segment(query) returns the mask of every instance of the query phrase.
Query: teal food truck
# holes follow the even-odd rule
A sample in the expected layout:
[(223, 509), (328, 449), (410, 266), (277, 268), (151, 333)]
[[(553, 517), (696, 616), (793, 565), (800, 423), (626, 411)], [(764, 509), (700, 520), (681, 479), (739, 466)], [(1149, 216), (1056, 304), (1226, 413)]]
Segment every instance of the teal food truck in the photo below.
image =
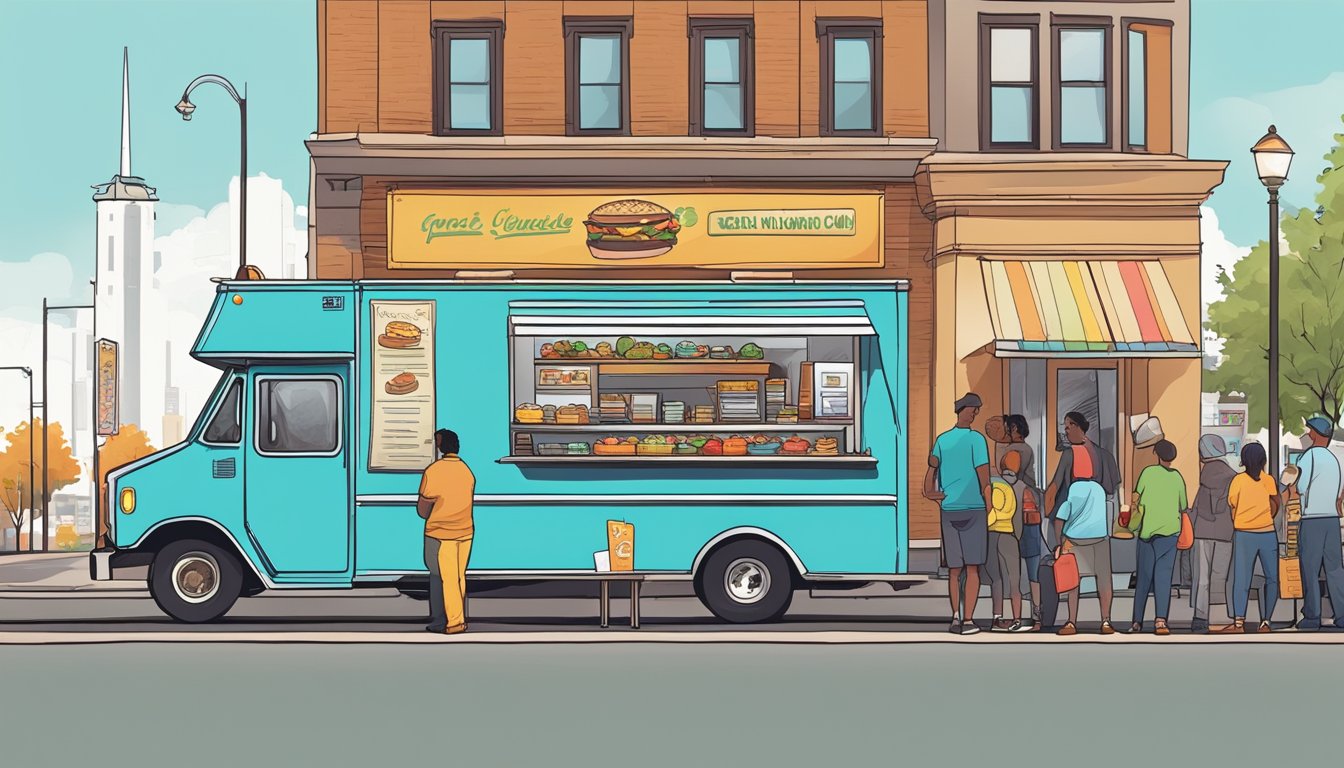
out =
[[(710, 611), (729, 622), (772, 621), (787, 611), (793, 591), (901, 580), (907, 572), (907, 286), (901, 281), (801, 281), (752, 283), (376, 281), (259, 281), (224, 281), (191, 354), (223, 372), (186, 441), (111, 471), (104, 511), (111, 545), (92, 553), (93, 577), (107, 580), (129, 566), (149, 565), (149, 586), (158, 606), (177, 620), (197, 622), (220, 618), (242, 597), (270, 589), (333, 589), (394, 586), (410, 594), (425, 588), (421, 520), (415, 511), (421, 472), (433, 459), (433, 431), (444, 426), (460, 434), (463, 457), (475, 473), (475, 537), (468, 578), (535, 580), (580, 577), (624, 564), (650, 579), (688, 580)], [(634, 551), (608, 552), (608, 521), (624, 521), (634, 528)]]

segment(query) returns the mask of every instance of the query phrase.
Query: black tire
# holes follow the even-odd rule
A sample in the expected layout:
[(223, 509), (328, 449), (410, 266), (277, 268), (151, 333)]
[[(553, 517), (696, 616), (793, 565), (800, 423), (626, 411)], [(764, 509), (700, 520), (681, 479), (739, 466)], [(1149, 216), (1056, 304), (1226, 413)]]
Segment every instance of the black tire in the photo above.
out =
[[(733, 623), (753, 623), (775, 621), (787, 611), (793, 597), (793, 575), (787, 558), (776, 546), (757, 540), (740, 540), (722, 546), (710, 555), (696, 578), (697, 592), (705, 606), (718, 618)], [(730, 579), (735, 586), (730, 589)]]
[(156, 554), (150, 570), (149, 587), (153, 598), (160, 609), (175, 620), (188, 623), (210, 622), (224, 615), (234, 604), (245, 588), (242, 567), (233, 552), (206, 541), (186, 539), (169, 543)]

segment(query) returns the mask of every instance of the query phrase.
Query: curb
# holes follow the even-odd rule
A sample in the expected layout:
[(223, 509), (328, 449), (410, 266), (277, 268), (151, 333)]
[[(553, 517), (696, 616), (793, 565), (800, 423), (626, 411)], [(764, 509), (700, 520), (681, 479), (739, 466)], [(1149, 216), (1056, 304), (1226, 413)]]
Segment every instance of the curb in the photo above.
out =
[(599, 632), (480, 632), (451, 636), (432, 635), (422, 631), (385, 633), (367, 632), (48, 632), (0, 632), (0, 645), (60, 645), (177, 643), (240, 644), (469, 645), (584, 644), (702, 644), (859, 645), (1086, 645), (1344, 645), (1344, 633), (1303, 633), (1284, 631), (1271, 635), (1219, 636), (1194, 635), (1150, 636), (1077, 636), (1062, 638), (1053, 635), (1032, 637), (983, 634), (965, 638), (939, 632), (867, 632), (845, 631), (752, 632), (736, 631), (682, 632), (611, 630)]

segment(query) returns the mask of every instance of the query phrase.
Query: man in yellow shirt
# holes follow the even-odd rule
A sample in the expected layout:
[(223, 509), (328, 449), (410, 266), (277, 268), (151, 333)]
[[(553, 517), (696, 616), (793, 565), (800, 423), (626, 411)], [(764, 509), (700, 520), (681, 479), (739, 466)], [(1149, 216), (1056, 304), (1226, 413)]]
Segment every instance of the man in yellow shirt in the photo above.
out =
[(465, 573), (468, 565), (474, 530), (473, 517), (474, 475), (457, 454), (460, 446), (457, 434), (446, 428), (435, 432), (435, 444), (442, 457), (426, 468), (422, 478), (417, 505), (418, 515), (426, 520), (424, 559), (430, 574), (430, 624), (425, 628), (429, 631), (456, 634), (466, 631), (465, 599), (466, 589)]

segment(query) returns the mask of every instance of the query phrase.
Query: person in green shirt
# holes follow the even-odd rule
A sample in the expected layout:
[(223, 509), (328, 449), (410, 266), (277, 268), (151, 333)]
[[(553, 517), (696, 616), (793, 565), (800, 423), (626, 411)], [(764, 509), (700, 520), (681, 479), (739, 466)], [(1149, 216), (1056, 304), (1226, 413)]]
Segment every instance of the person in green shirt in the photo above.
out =
[(1139, 476), (1135, 490), (1138, 500), (1138, 514), (1130, 523), (1132, 529), (1136, 526), (1138, 536), (1136, 585), (1131, 633), (1141, 632), (1150, 591), (1154, 596), (1155, 614), (1155, 635), (1170, 635), (1167, 623), (1182, 512), (1188, 508), (1186, 485), (1180, 473), (1171, 466), (1178, 453), (1175, 444), (1163, 439), (1153, 447), (1159, 463), (1146, 468)]

